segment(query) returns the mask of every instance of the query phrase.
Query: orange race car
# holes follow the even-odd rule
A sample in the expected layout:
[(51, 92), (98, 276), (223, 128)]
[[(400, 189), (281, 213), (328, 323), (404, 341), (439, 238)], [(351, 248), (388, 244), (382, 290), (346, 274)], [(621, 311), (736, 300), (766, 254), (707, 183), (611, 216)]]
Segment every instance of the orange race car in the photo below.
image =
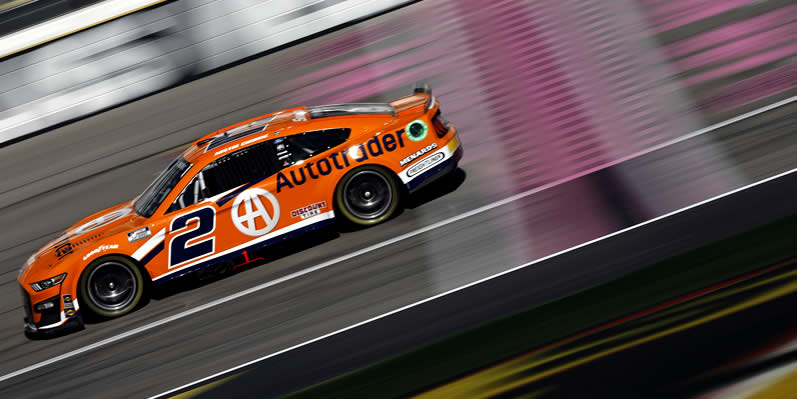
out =
[(455, 169), (463, 153), (455, 127), (440, 116), (439, 105), (428, 86), (416, 88), (414, 94), (388, 103), (349, 104), (294, 108), (251, 119), (202, 137), (174, 160), (138, 198), (83, 219), (29, 258), (19, 273), (27, 333), (42, 333), (83, 325), (82, 311), (106, 318), (119, 317), (137, 307), (147, 287), (214, 265), (249, 258), (249, 252), (329, 224), (336, 218), (358, 225), (372, 225), (387, 220), (397, 211), (401, 192), (410, 192)]

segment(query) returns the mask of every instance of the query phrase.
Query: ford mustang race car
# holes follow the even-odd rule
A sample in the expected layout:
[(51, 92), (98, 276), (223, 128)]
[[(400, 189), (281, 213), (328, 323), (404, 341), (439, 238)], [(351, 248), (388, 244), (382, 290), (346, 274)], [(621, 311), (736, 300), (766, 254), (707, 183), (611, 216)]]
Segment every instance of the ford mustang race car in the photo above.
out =
[(103, 318), (114, 318), (128, 313), (140, 303), (146, 288), (224, 262), (249, 261), (250, 252), (329, 224), (335, 220), (361, 226), (375, 225), (388, 219), (398, 210), (401, 193), (410, 193), (455, 169), (463, 153), (455, 127), (440, 115), (439, 104), (427, 86), (416, 88), (414, 94), (388, 103), (347, 104), (294, 108), (258, 117), (215, 132), (197, 140), (173, 162), (137, 198), (91, 216), (77, 223), (30, 257), (18, 274), (25, 314), (26, 333), (45, 333), (83, 325), (82, 311)]

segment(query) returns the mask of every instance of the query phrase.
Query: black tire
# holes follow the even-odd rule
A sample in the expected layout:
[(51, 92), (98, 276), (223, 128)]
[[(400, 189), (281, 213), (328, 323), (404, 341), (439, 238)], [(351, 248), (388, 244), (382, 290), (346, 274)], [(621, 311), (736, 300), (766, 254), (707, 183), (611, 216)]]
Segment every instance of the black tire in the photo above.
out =
[(400, 197), (400, 191), (395, 178), (391, 172), (382, 167), (374, 165), (363, 165), (348, 172), (340, 181), (335, 190), (334, 199), (336, 213), (352, 224), (362, 226), (368, 226), (378, 224), (392, 217), (398, 209)]
[(145, 282), (140, 268), (131, 260), (123, 256), (111, 255), (96, 260), (84, 269), (80, 279), (78, 289), (79, 293), (80, 305), (95, 315), (105, 318), (115, 318), (131, 312), (139, 303), (143, 296)]

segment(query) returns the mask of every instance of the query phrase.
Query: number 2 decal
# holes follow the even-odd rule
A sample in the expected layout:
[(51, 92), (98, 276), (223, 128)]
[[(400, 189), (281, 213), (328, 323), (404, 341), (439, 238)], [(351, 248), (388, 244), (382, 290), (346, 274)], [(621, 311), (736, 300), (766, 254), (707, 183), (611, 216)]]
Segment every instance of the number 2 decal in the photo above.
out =
[[(169, 268), (173, 268), (202, 256), (215, 252), (215, 237), (212, 236), (203, 240), (198, 240), (212, 233), (215, 229), (215, 210), (211, 207), (204, 207), (179, 216), (172, 220), (170, 230), (170, 232), (177, 234), (171, 239), (169, 254)], [(192, 229), (188, 229), (188, 224), (196, 219), (198, 221), (197, 225)]]

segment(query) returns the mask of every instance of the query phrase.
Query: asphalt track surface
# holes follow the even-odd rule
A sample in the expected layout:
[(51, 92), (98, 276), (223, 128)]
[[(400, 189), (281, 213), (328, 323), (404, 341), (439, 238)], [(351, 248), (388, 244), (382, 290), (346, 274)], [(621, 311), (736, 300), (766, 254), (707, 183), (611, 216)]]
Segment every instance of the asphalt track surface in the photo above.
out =
[[(724, 192), (797, 167), (797, 137), (792, 134), (797, 106), (788, 105), (663, 149), (600, 172), (569, 181), (286, 282), (79, 355), (0, 382), (0, 396), (17, 398), (50, 396), (65, 392), (77, 397), (138, 397), (154, 395), (385, 313)], [(0, 376), (260, 284), (488, 205), (521, 192), (498, 167), (504, 155), (499, 152), (478, 153), (479, 132), (462, 129), (466, 156), (460, 173), (437, 191), (425, 193), (397, 218), (376, 228), (296, 243), (300, 251), (197, 288), (174, 289), (151, 301), (147, 306), (122, 319), (90, 325), (83, 331), (53, 340), (29, 341), (22, 335), (22, 315), (15, 278), (19, 266), (35, 250), (80, 217), (136, 196), (176, 153), (165, 151), (226, 124), (290, 105), (264, 93), (262, 72), (291, 54), (274, 54), (1, 149), (0, 244)], [(509, 287), (479, 295), (483, 310), (463, 308), (431, 319), (401, 317), (401, 328), (378, 331), (353, 345), (370, 353), (302, 380), (301, 384), (409, 347), (513, 309), (540, 303), (606, 281), (654, 261), (795, 212), (795, 178), (761, 186), (755, 195), (740, 195), (705, 206), (701, 214), (685, 220), (691, 225), (660, 223), (651, 235), (624, 235), (572, 254), (568, 262), (551, 262), (528, 269), (527, 280), (508, 280), (515, 295), (505, 296)], [(626, 204), (666, 195), (673, 198), (664, 202), (649, 201), (643, 212)], [(686, 157), (693, 152), (702, 154), (708, 140), (723, 157)], [(406, 93), (404, 87), (368, 100), (387, 100)], [(645, 183), (622, 190), (623, 175)], [(672, 194), (696, 184), (706, 189), (696, 193)], [(734, 179), (727, 179), (729, 159), (734, 166)], [(624, 248), (638, 250), (610, 260)]]
[[(207, 384), (234, 376), (219, 386), (193, 391), (198, 399), (244, 397), (249, 398), (278, 397), (318, 382), (333, 378), (342, 372), (351, 371), (425, 343), (432, 342), (487, 320), (493, 320), (548, 301), (553, 298), (591, 286), (593, 282), (613, 279), (628, 271), (666, 259), (689, 248), (694, 248), (753, 227), (765, 219), (791, 213), (797, 210), (786, 197), (797, 191), (797, 172), (640, 226), (628, 231), (526, 266), (519, 269), (356, 328), (217, 376), (202, 383)], [(756, 213), (745, 212), (751, 202), (757, 202), (768, 210)], [(198, 385), (174, 393), (190, 391)], [(394, 378), (401, 378), (399, 369)], [(740, 215), (732, 219), (727, 215)]]
[[(575, 185), (598, 184), (607, 172), (599, 172), (382, 248), (214, 308), (2, 382), (0, 392), (3, 397), (38, 397), (66, 391), (77, 396), (147, 396), (157, 394), (259, 357), (269, 354), (532, 260), (528, 246), (518, 239), (528, 224), (550, 224), (556, 213), (526, 213), (517, 209), (548, 209)], [(797, 176), (790, 175), (750, 191), (708, 204), (682, 216), (651, 224), (651, 233), (625, 234), (525, 270), (524, 277), (503, 278), (503, 286), (484, 285), (446, 300), (455, 306), (438, 313), (426, 306), (423, 311), (402, 313), (391, 329), (380, 329), (381, 323), (348, 341), (350, 334), (339, 337), (345, 344), (320, 342), (321, 348), (344, 351), (352, 363), (335, 364), (322, 352), (301, 351), (325, 370), (300, 378), (300, 385), (401, 350), (507, 312), (555, 298), (613, 278), (655, 261), (797, 211), (797, 205), (792, 200), (797, 189)], [(3, 374), (35, 363), (196, 306), (455, 215), (478, 207), (472, 188), (485, 182), (466, 164), (463, 181), (456, 190), (408, 210), (390, 223), (366, 231), (350, 232), (297, 253), (195, 289), (175, 292), (124, 318), (90, 326), (82, 332), (48, 341), (26, 341), (20, 330), (21, 310), (16, 306), (13, 283), (3, 291), (4, 303), (11, 308), (3, 322)], [(291, 381), (291, 372), (306, 371), (307, 362), (294, 363), (287, 361), (275, 363), (280, 381)], [(97, 189), (90, 178), (68, 188)], [(759, 138), (766, 135), (768, 122), (749, 132)], [(660, 151), (684, 151), (687, 142)], [(571, 236), (579, 225), (561, 226)], [(620, 259), (608, 256), (630, 248)], [(136, 175), (134, 167), (122, 167), (121, 171)], [(482, 306), (468, 306), (475, 298)], [(352, 348), (359, 348), (367, 353), (358, 355)], [(632, 162), (652, 162), (644, 157)], [(727, 135), (738, 139), (742, 132)], [(608, 199), (584, 198), (588, 202)], [(772, 127), (784, 121), (774, 119)], [(576, 237), (583, 242), (590, 237)]]

